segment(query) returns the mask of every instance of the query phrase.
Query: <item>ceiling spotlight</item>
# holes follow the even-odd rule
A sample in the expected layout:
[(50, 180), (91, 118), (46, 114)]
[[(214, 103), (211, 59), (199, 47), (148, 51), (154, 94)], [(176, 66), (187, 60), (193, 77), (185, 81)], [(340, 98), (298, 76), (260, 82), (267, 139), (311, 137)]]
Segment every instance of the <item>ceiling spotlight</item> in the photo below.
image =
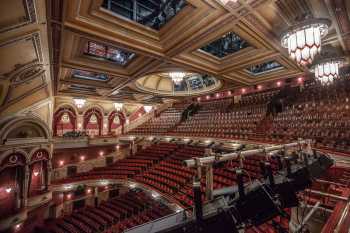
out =
[(297, 62), (298, 65), (304, 66), (312, 63), (315, 56), (321, 52), (321, 41), (323, 37), (327, 35), (331, 22), (330, 20), (321, 18), (307, 18), (291, 27), (282, 35), (281, 42), (282, 46), (288, 48), (288, 52), (290, 57)]
[(86, 103), (86, 99), (82, 98), (75, 98), (73, 100), (75, 105), (76, 105), (78, 109), (79, 107), (79, 109), (84, 107), (85, 103)]
[(184, 77), (185, 77), (186, 73), (182, 72), (170, 72), (169, 75), (172, 80), (175, 84), (178, 84), (182, 82)]

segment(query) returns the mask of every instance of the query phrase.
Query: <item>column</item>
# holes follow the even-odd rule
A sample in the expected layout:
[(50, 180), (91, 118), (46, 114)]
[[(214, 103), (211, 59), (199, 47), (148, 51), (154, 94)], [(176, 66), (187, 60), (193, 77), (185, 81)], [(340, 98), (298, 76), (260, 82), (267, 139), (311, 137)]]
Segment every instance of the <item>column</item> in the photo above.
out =
[(51, 160), (48, 160), (47, 162), (45, 182), (46, 187), (45, 188), (46, 192), (48, 190), (51, 183), (52, 166), (52, 164)]
[(22, 196), (20, 197), (21, 199), (21, 207), (25, 207), (27, 206), (28, 198), (29, 186), (30, 170), (29, 165), (25, 165), (24, 174), (24, 181), (22, 187)]
[(108, 124), (108, 116), (103, 116), (102, 123), (102, 135), (107, 135), (108, 133), (108, 127), (109, 129)]
[(83, 131), (83, 115), (78, 114), (77, 117), (77, 131)]

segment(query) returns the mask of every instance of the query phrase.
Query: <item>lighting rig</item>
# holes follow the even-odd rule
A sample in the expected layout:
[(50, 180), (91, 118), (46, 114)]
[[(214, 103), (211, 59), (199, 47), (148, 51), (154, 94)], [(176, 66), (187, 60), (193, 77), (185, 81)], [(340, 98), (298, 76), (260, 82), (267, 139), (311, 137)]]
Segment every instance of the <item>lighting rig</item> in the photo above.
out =
[[(194, 215), (189, 217), (182, 218), (181, 221), (167, 223), (166, 219), (162, 219), (162, 226), (152, 226), (152, 230), (147, 232), (191, 233), (196, 232), (210, 233), (214, 232), (227, 233), (237, 233), (249, 227), (257, 227), (262, 224), (271, 221), (271, 226), (280, 232), (289, 232), (288, 229), (284, 229), (273, 219), (278, 216), (291, 218), (283, 209), (299, 206), (297, 193), (310, 187), (313, 180), (320, 177), (327, 169), (333, 165), (333, 160), (326, 155), (311, 149), (310, 140), (287, 144), (268, 147), (264, 148), (198, 158), (184, 161), (187, 167), (197, 168), (197, 173), (194, 178), (193, 186), (194, 200)], [(213, 190), (213, 167), (221, 166), (223, 162), (234, 159), (238, 159), (242, 162), (239, 168), (235, 169), (237, 185), (230, 187), (217, 190)], [(247, 156), (261, 154), (266, 157), (266, 161), (260, 163), (260, 167), (262, 178), (252, 181), (248, 183), (244, 183), (244, 170), (243, 159)], [(205, 193), (209, 201), (203, 205), (202, 200), (202, 194), (200, 182), (202, 175), (203, 167), (206, 173), (206, 188)], [(274, 159), (277, 163), (278, 169), (274, 171), (269, 159)], [(130, 233), (142, 232), (142, 229), (132, 229)], [(300, 232), (303, 226), (299, 225), (294, 232)], [(310, 217), (317, 207), (315, 205), (309, 213)]]

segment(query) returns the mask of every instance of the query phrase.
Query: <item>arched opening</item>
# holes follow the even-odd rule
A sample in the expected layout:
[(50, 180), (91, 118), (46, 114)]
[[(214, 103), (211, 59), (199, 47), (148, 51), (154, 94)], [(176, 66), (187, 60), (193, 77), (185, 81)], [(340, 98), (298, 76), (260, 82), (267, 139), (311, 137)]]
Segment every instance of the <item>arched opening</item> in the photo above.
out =
[(75, 110), (71, 107), (69, 106), (67, 107), (63, 107), (57, 110), (54, 115), (53, 122), (53, 130), (54, 136), (62, 136), (66, 133), (68, 132), (72, 132), (76, 131), (76, 126), (77, 118)]
[(87, 135), (92, 136), (101, 136), (102, 130), (102, 122), (103, 116), (101, 112), (101, 111), (96, 108), (92, 108), (88, 110), (87, 110), (84, 115), (84, 119), (83, 128), (84, 128)]
[(109, 134), (113, 134), (114, 130), (115, 130), (120, 127), (121, 127), (121, 131), (123, 135), (124, 132), (125, 118), (124, 114), (120, 111), (112, 111), (108, 118), (108, 132)]
[(37, 150), (32, 156), (29, 168), (30, 171), (29, 176), (29, 183), (28, 196), (30, 197), (41, 194), (47, 191), (48, 189), (48, 177), (49, 173), (48, 168), (49, 155), (47, 151), (45, 150)]
[(1, 164), (0, 169), (0, 216), (4, 217), (12, 215), (18, 212), (23, 207), (23, 203), (20, 202), (24, 197), (25, 168), (25, 156), (19, 153), (14, 153), (9, 155), (5, 158)]

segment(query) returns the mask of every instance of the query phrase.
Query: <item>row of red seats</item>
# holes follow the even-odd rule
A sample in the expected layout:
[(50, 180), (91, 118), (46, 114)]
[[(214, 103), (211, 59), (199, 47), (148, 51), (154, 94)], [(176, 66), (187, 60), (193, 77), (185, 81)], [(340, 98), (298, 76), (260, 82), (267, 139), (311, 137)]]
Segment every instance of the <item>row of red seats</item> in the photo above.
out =
[(61, 232), (80, 233), (104, 232), (105, 230), (115, 226), (121, 227), (122, 231), (133, 226), (127, 223), (129, 223), (141, 218), (143, 222), (136, 222), (137, 225), (171, 213), (169, 208), (159, 203), (144, 193), (139, 191), (138, 192), (130, 191), (119, 197), (102, 203), (97, 207), (86, 207), (77, 211), (70, 215), (57, 219), (53, 221), (49, 221), (46, 225), (41, 228), (42, 232), (61, 233)]
[(149, 147), (139, 151), (134, 155), (125, 159), (119, 160), (110, 166), (104, 167), (95, 168), (90, 171), (81, 173), (74, 174), (74, 176), (56, 181), (54, 183), (64, 183), (73, 182), (90, 179), (112, 178), (115, 179), (124, 179), (131, 178), (136, 175), (147, 169), (147, 167), (151, 166), (172, 153), (177, 147), (177, 145), (168, 143), (161, 143), (159, 144), (154, 144)]

